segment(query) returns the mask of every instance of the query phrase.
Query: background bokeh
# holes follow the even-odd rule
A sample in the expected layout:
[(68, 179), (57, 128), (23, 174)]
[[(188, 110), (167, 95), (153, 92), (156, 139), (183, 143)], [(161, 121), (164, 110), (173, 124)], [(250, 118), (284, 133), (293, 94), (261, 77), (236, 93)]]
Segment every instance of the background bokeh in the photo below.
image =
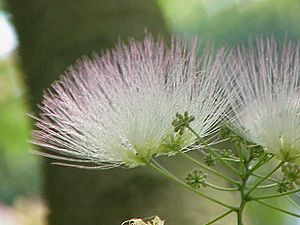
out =
[[(156, 214), (167, 220), (166, 225), (189, 224), (199, 224), (194, 221), (206, 222), (207, 216), (215, 211), (215, 206), (205, 201), (196, 201), (192, 194), (181, 194), (180, 190), (143, 169), (137, 169), (133, 171), (82, 171), (52, 166), (29, 153), (33, 147), (28, 143), (32, 122), (27, 114), (35, 114), (36, 104), (40, 101), (43, 90), (69, 65), (82, 55), (112, 47), (120, 37), (125, 40), (130, 36), (142, 38), (146, 28), (155, 35), (159, 34), (167, 38), (174, 32), (185, 38), (197, 37), (203, 42), (210, 41), (217, 46), (224, 45), (233, 46), (258, 35), (267, 36), (271, 35), (280, 40), (289, 39), (296, 40), (300, 39), (300, 1), (296, 0), (141, 0), (73, 0), (30, 0), (26, 1), (16, 0), (0, 1), (0, 225), (42, 225), (117, 224), (131, 217), (144, 217)], [(300, 223), (296, 220), (253, 204), (247, 212), (249, 225), (269, 224), (272, 219), (272, 225), (295, 225)], [(184, 163), (179, 167), (175, 165), (172, 158), (168, 164), (178, 170), (186, 169)], [(288, 208), (289, 202), (273, 202)], [(228, 219), (225, 223), (231, 224), (232, 220)], [(235, 196), (226, 196), (234, 200)], [(182, 214), (178, 214), (178, 209)]]

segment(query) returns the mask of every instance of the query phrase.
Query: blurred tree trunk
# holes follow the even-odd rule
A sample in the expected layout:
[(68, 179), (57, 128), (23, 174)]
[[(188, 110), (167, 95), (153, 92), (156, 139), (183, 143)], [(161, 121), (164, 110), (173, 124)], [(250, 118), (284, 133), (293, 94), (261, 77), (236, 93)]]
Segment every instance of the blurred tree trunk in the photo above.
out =
[[(21, 64), (27, 80), (30, 101), (36, 110), (35, 106), (41, 99), (42, 91), (47, 87), (71, 64), (79, 57), (94, 50), (98, 51), (102, 49), (113, 47), (120, 37), (126, 40), (129, 35), (138, 38), (144, 37), (145, 27), (154, 34), (168, 35), (166, 27), (155, 2), (151, 0), (33, 0), (8, 0), (9, 7), (14, 17), (14, 21), (19, 35)], [(191, 224), (195, 221), (188, 211), (179, 216), (175, 212), (181, 210), (184, 199), (168, 182), (143, 168), (131, 170), (116, 169), (105, 171), (91, 171), (53, 166), (47, 160), (43, 166), (44, 178), (44, 192), (50, 211), (48, 218), (49, 225), (116, 225), (131, 217), (145, 217), (153, 215), (158, 215), (168, 220), (170, 225), (183, 224)]]

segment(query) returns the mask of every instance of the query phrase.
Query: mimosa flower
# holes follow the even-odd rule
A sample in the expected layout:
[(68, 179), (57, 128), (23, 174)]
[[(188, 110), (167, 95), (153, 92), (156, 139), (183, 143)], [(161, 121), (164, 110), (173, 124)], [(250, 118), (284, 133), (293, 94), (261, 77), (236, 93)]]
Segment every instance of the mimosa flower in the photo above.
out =
[(299, 45), (292, 42), (279, 44), (272, 40), (263, 40), (261, 39), (256, 42), (256, 49), (244, 47), (238, 48), (231, 56), (228, 63), (231, 64), (230, 74), (234, 76), (234, 79), (227, 88), (234, 89), (237, 94), (233, 97), (237, 100), (233, 101), (232, 108), (235, 118), (233, 121), (233, 129), (235, 130), (248, 140), (264, 147), (266, 151), (275, 155), (280, 159), (284, 160), (300, 162), (298, 159), (300, 155), (300, 97), (299, 92), (300, 70)]
[[(72, 163), (57, 163), (71, 166), (87, 168), (109, 168), (124, 165), (131, 167), (145, 165), (153, 155), (164, 154), (169, 154), (173, 151), (179, 150), (194, 142), (190, 134), (184, 134), (179, 138), (174, 132), (171, 124), (176, 112), (186, 110), (195, 115), (197, 121), (193, 124), (201, 136), (206, 136), (210, 133), (227, 106), (227, 99), (223, 96), (218, 77), (222, 73), (220, 59), (222, 54), (221, 50), (216, 58), (206, 53), (199, 61), (196, 56), (196, 43), (185, 43), (175, 38), (172, 39), (170, 49), (160, 40), (156, 42), (148, 35), (143, 42), (131, 40), (129, 45), (121, 44), (111, 51), (107, 51), (102, 57), (95, 55), (91, 58), (84, 58), (66, 71), (64, 75), (49, 88), (44, 95), (36, 125), (38, 129), (33, 134), (33, 143), (42, 146), (53, 153), (39, 152), (40, 155)], [(175, 147), (171, 148), (175, 141)]]

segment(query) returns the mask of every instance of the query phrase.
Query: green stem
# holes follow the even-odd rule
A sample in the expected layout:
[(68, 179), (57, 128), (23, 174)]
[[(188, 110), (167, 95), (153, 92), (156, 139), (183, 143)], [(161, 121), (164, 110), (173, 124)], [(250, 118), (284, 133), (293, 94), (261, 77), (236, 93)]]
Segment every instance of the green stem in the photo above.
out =
[(300, 188), (293, 190), (282, 193), (272, 194), (273, 195), (258, 196), (250, 198), (253, 200), (266, 199), (274, 198), (279, 197), (280, 197), (292, 194), (300, 191)]
[(243, 225), (243, 213), (246, 203), (246, 201), (242, 200), (242, 201), (239, 208), (236, 212), (237, 212), (237, 221), (238, 225)]
[(259, 186), (255, 187), (258, 189), (263, 189), (270, 188), (274, 187), (278, 185), (278, 183), (273, 183), (271, 184)]
[(239, 176), (240, 176), (240, 173), (225, 160), (211, 147), (207, 144), (205, 140), (192, 128), (190, 126), (186, 126), (197, 138), (201, 144), (203, 144), (206, 148), (212, 152), (214, 156), (218, 158), (222, 163), (223, 165), (233, 172)]
[(205, 182), (205, 183), (207, 186), (217, 190), (224, 191), (239, 191), (239, 188), (230, 188), (222, 187), (212, 184), (208, 182)]
[(244, 154), (243, 156), (242, 148), (240, 144), (237, 144), (239, 157), (240, 157), (240, 168), (241, 174), (245, 174), (245, 170), (246, 170), (244, 163), (245, 163)]
[(233, 209), (234, 207), (231, 206), (224, 203), (209, 196), (205, 194), (198, 191), (185, 183), (172, 174), (170, 173), (168, 173), (160, 168), (154, 164), (152, 163), (148, 163), (147, 165), (152, 169), (159, 173), (160, 174), (164, 176), (178, 184), (179, 184), (189, 190), (190, 190), (198, 195), (211, 201), (217, 204), (229, 209)]
[[(264, 176), (259, 174), (252, 173), (251, 176), (254, 176), (260, 178), (264, 178)], [(279, 181), (273, 178), (269, 177), (268, 179), (267, 177), (267, 180), (272, 181), (278, 183)]]
[(224, 175), (213, 169), (203, 164), (187, 154), (180, 151), (181, 154), (180, 155), (191, 161), (195, 164), (199, 166), (216, 175), (217, 176), (218, 176), (229, 182), (231, 182), (231, 183), (236, 185), (239, 186), (239, 183), (233, 179)]
[(268, 162), (276, 156), (273, 155), (266, 160), (267, 161), (261, 160), (254, 166), (254, 167), (250, 169), (251, 173), (252, 173), (252, 172), (257, 170)]
[(240, 159), (230, 158), (226, 158), (222, 157), (223, 160), (231, 162), (240, 163)]
[(209, 222), (204, 224), (205, 225), (210, 225), (220, 220), (228, 215), (234, 211), (234, 209), (232, 209), (228, 211), (216, 218)]
[(246, 204), (249, 200), (247, 198), (247, 182), (249, 178), (250, 174), (248, 170), (248, 166), (249, 162), (243, 159), (242, 161), (244, 162), (243, 167), (243, 173), (241, 177), (242, 181), (241, 182), (240, 192), (241, 198), (241, 202), (239, 207), (237, 211), (236, 210), (237, 216), (237, 221), (238, 225), (243, 225), (243, 212), (245, 208)]
[(271, 204), (268, 203), (264, 201), (255, 199), (255, 201), (261, 204), (273, 209), (284, 213), (295, 217), (300, 218), (300, 215), (290, 212), (280, 208), (276, 207)]
[(284, 162), (281, 162), (272, 170), (264, 177), (260, 180), (253, 186), (250, 189), (247, 193), (246, 195), (249, 196), (249, 194), (255, 190), (258, 186), (266, 180), (279, 169)]

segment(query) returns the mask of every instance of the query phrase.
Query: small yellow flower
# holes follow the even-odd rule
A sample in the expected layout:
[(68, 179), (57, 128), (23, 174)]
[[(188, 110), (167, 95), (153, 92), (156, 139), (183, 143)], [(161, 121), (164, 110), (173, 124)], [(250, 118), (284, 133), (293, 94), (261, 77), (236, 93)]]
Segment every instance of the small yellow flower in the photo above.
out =
[(150, 221), (144, 221), (141, 219), (134, 219), (128, 220), (122, 223), (121, 225), (126, 225), (124, 224), (133, 225), (164, 225), (164, 221), (162, 220), (157, 216), (156, 216)]

